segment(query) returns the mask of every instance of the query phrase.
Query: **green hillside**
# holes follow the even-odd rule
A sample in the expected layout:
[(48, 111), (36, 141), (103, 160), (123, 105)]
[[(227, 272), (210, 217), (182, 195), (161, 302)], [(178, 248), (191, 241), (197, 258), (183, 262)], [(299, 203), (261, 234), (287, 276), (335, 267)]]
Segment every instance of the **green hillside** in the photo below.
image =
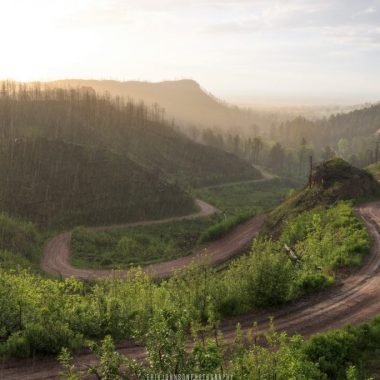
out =
[(270, 213), (266, 226), (268, 232), (275, 233), (286, 219), (319, 206), (325, 207), (332, 205), (341, 200), (357, 200), (380, 196), (380, 187), (371, 174), (361, 169), (355, 168), (345, 161), (339, 158), (335, 158), (322, 163), (315, 168), (312, 175), (312, 185), (310, 189), (308, 186), (292, 195), (284, 202)]

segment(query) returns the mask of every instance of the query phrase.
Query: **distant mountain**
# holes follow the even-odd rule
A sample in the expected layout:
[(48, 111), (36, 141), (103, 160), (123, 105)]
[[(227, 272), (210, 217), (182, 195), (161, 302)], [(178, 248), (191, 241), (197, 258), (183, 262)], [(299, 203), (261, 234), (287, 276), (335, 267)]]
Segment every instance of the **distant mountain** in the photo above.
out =
[(156, 83), (135, 81), (129, 81), (123, 82), (108, 80), (84, 80), (70, 79), (51, 82), (51, 86), (66, 87), (91, 87), (97, 92), (101, 93), (108, 92), (112, 95), (141, 100), (148, 105), (158, 104), (165, 109), (168, 119), (174, 118), (177, 123), (193, 124), (198, 126), (211, 127), (217, 125), (222, 127), (247, 126), (252, 124), (254, 120), (253, 115), (249, 112), (221, 101), (201, 88), (199, 84), (192, 80), (165, 81)]

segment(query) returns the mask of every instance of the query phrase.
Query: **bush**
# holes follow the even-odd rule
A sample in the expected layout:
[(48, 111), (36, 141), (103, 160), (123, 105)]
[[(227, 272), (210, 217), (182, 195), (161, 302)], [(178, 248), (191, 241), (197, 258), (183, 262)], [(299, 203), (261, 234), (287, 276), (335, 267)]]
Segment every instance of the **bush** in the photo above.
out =
[(20, 358), (26, 358), (30, 356), (31, 352), (30, 345), (26, 337), (20, 332), (18, 332), (13, 334), (8, 338), (6, 342), (0, 345), (0, 355), (4, 355), (9, 356)]
[(255, 215), (251, 212), (241, 212), (239, 214), (227, 217), (218, 223), (210, 227), (203, 232), (202, 233), (199, 238), (199, 242), (203, 243), (206, 242), (214, 241), (220, 238), (225, 235), (231, 230), (238, 225), (249, 219)]
[(343, 329), (315, 335), (310, 340), (305, 343), (304, 351), (308, 358), (315, 363), (317, 363), (321, 371), (327, 374), (330, 379), (346, 379), (346, 370), (349, 365), (362, 363), (364, 351), (368, 344), (368, 334), (369, 330), (367, 324), (359, 328), (348, 327)]
[(296, 280), (294, 293), (298, 295), (306, 295), (311, 294), (319, 290), (321, 290), (332, 284), (334, 280), (332, 277), (328, 276), (324, 273), (319, 272), (313, 273), (306, 273), (301, 271)]
[(13, 217), (5, 213), (0, 213), (0, 245), (1, 249), (0, 254), (0, 266), (4, 268), (10, 268), (15, 269), (18, 267), (26, 267), (30, 266), (31, 262), (37, 262), (38, 260), (39, 250), (41, 241), (41, 237), (35, 225)]

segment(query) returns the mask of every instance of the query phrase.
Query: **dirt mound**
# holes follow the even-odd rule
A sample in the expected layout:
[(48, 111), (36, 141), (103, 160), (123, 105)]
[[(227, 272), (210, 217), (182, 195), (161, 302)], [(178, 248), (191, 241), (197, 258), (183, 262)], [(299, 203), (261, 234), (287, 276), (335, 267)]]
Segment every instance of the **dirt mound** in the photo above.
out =
[(380, 186), (373, 176), (366, 171), (352, 166), (345, 161), (339, 158), (334, 158), (320, 164), (314, 168), (311, 180), (311, 187), (307, 184), (302, 190), (292, 195), (284, 202), (270, 213), (264, 231), (268, 233), (276, 235), (285, 220), (304, 211), (310, 210), (316, 207), (327, 207), (332, 205), (341, 200), (352, 200), (356, 202), (363, 200), (373, 200), (380, 197)]

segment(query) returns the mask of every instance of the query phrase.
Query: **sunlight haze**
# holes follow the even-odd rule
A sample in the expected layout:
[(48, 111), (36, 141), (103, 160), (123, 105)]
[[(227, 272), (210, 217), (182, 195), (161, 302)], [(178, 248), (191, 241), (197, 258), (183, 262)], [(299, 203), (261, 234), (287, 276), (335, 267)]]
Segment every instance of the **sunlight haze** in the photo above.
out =
[(320, 0), (265, 1), (259, 0), (196, 0), (191, 2), (178, 0), (139, 1), (119, 0), (69, 0), (65, 1), (47, 0), (26, 1), (20, 0), (8, 1), (2, 0), (0, 29), (3, 54), (0, 63), (0, 77), (18, 80), (49, 80), (73, 78), (160, 81), (187, 78), (193, 79), (220, 98), (241, 103), (262, 99), (270, 102), (321, 103), (353, 103), (379, 100), (380, 91), (378, 69), (380, 61), (380, 0)]

